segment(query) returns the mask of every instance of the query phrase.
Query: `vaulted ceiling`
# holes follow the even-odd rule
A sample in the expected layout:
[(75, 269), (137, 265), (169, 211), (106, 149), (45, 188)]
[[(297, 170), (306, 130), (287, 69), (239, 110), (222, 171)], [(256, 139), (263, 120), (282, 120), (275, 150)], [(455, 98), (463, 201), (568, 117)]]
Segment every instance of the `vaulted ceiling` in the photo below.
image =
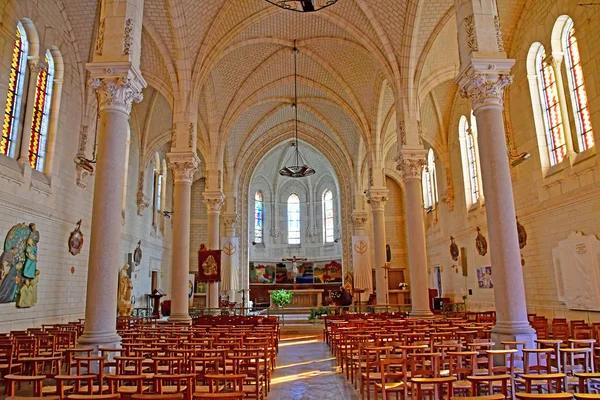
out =
[[(198, 111), (198, 148), (206, 160), (208, 153), (234, 162), (241, 149), (270, 131), (293, 120), (293, 41), (298, 40), (298, 65), (299, 118), (303, 126), (312, 126), (311, 133), (330, 137), (353, 166), (355, 174), (362, 175), (370, 159), (392, 160), (396, 147), (396, 100), (413, 96), (420, 107), (423, 133), (426, 141), (439, 151), (444, 151), (447, 121), (456, 93), (453, 79), (459, 67), (453, 0), (339, 0), (337, 4), (317, 13), (305, 14), (281, 10), (263, 0), (145, 0), (142, 39), (142, 73), (152, 88), (155, 99), (152, 107), (172, 108), (177, 101), (190, 101)], [(73, 27), (82, 60), (88, 60), (97, 16), (97, 2), (93, 0), (62, 0)], [(498, 0), (506, 48), (510, 51), (514, 31), (525, 0)], [(146, 144), (168, 142), (169, 132), (153, 123), (144, 126), (162, 130), (148, 134)], [(136, 105), (139, 120), (142, 107), (151, 108), (146, 104)], [(414, 82), (414, 92), (410, 94), (408, 82)], [(169, 113), (153, 110), (154, 117)]]

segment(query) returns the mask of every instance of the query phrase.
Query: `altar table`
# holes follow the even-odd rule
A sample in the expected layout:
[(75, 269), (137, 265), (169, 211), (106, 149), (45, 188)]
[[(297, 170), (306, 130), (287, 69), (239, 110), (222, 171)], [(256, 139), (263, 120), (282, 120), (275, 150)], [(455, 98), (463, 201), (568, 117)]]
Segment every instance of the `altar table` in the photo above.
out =
[[(322, 296), (324, 289), (298, 289), (294, 290), (290, 290), (293, 294), (289, 307), (317, 307), (320, 305)], [(269, 290), (269, 296), (274, 290)], [(273, 304), (270, 305), (273, 306)]]

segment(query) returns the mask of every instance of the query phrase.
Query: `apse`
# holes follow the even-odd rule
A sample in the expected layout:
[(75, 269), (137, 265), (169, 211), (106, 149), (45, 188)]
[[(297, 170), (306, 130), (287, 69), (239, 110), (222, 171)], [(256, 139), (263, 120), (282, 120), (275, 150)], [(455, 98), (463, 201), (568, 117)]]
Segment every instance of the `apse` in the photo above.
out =
[(281, 143), (264, 156), (254, 170), (249, 189), (248, 204), (248, 230), (250, 283), (293, 284), (291, 276), (294, 256), (298, 259), (297, 264), (300, 271), (297, 277), (297, 283), (315, 284), (341, 282), (341, 268), (335, 275), (321, 273), (325, 265), (336, 263), (341, 267), (342, 256), (340, 197), (339, 182), (332, 166), (319, 150), (301, 141), (299, 145), (306, 162), (316, 171), (313, 176), (301, 178), (282, 177), (278, 172), (289, 158), (295, 155), (294, 141), (289, 140)]

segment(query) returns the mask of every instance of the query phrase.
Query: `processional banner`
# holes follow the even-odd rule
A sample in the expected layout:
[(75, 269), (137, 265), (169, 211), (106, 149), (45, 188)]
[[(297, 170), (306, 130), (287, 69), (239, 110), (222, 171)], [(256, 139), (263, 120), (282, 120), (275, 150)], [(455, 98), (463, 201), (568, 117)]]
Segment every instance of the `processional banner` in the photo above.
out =
[(199, 259), (198, 272), (198, 282), (217, 282), (221, 281), (221, 250), (207, 250), (205, 251), (199, 251), (198, 254)]

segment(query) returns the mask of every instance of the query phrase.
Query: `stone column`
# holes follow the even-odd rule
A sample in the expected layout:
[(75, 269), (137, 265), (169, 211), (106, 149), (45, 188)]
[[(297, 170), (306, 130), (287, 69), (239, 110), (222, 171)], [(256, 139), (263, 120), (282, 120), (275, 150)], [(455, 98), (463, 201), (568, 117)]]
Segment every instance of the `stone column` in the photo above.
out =
[[(222, 192), (218, 191), (205, 191), (203, 195), (205, 204), (206, 204), (208, 217), (208, 250), (220, 250), (220, 228), (219, 224), (220, 210), (224, 202), (225, 198)], [(219, 287), (218, 283), (210, 283), (208, 287), (209, 293), (208, 304), (210, 308), (217, 308), (219, 304)]]
[(92, 214), (86, 301), (85, 328), (83, 335), (79, 339), (80, 344), (92, 347), (117, 345), (121, 342), (116, 330), (118, 272), (121, 266), (122, 258), (119, 250), (121, 246), (121, 209), (124, 179), (124, 170), (127, 126), (133, 100), (141, 101), (141, 90), (146, 85), (140, 75), (126, 64), (113, 65), (108, 74), (103, 66), (97, 69), (92, 65), (87, 65), (93, 77), (89, 84), (96, 91), (99, 108), (98, 143)]
[(496, 0), (456, 0), (459, 50), (461, 63), (461, 70), (456, 80), (462, 96), (470, 99), (477, 122), (478, 140), (483, 189), (485, 197), (496, 310), (496, 324), (492, 332), (492, 340), (498, 344), (502, 340), (523, 340), (533, 345), (535, 334), (528, 321), (524, 285), (516, 223), (515, 209), (509, 163), (507, 152), (503, 119), (503, 104), (504, 90), (512, 81), (511, 69), (515, 61), (507, 58), (504, 48)]
[(426, 164), (427, 151), (419, 147), (419, 149), (404, 149), (400, 151), (397, 167), (403, 178), (405, 187), (406, 211), (406, 223), (407, 229), (411, 302), (412, 310), (410, 315), (421, 317), (431, 317), (433, 314), (430, 309), (428, 291), (428, 283), (427, 268), (428, 268), (423, 208), (422, 188), (421, 181), (423, 168)]
[[(223, 215), (225, 232), (223, 237), (221, 237), (222, 259), (222, 272), (223, 276), (229, 276), (230, 282), (228, 282), (229, 288), (226, 293), (229, 297), (230, 301), (238, 301), (237, 291), (239, 287), (239, 241), (236, 236), (237, 216), (235, 212), (232, 213), (228, 212)], [(228, 269), (228, 274), (225, 274), (224, 269)]]
[(191, 190), (194, 174), (199, 166), (199, 159), (194, 151), (187, 152), (172, 152), (168, 154), (169, 165), (173, 172), (174, 181), (173, 206), (171, 272), (171, 287), (169, 295), (171, 302), (171, 314), (168, 321), (177, 322), (187, 322), (191, 321), (189, 314), (188, 283), (190, 252), (190, 225), (191, 203)]
[[(513, 60), (486, 60), (483, 65), (474, 63), (459, 78), (462, 94), (471, 100), (477, 122), (479, 150), (483, 185), (486, 202), (486, 212), (490, 245), (490, 252), (494, 283), (494, 289), (497, 321), (493, 331), (497, 342), (501, 339), (535, 335), (528, 321), (524, 285), (516, 223), (516, 216), (509, 164), (507, 156), (504, 127), (502, 114), (504, 88), (511, 83), (512, 77), (509, 73)], [(495, 70), (487, 69), (490, 63), (498, 64)]]
[(366, 302), (373, 290), (371, 259), (371, 238), (366, 234), (365, 225), (367, 218), (367, 212), (362, 210), (355, 210), (352, 214), (352, 219), (354, 230), (352, 240), (352, 253), (353, 265), (354, 289), (363, 289), (366, 291), (356, 298), (362, 302)]
[(376, 284), (376, 297), (378, 305), (389, 304), (386, 254), (385, 212), (384, 212), (388, 191), (385, 189), (382, 188), (378, 189), (371, 189), (368, 202), (371, 206), (372, 211), (374, 238), (373, 243), (373, 247), (375, 262)]

